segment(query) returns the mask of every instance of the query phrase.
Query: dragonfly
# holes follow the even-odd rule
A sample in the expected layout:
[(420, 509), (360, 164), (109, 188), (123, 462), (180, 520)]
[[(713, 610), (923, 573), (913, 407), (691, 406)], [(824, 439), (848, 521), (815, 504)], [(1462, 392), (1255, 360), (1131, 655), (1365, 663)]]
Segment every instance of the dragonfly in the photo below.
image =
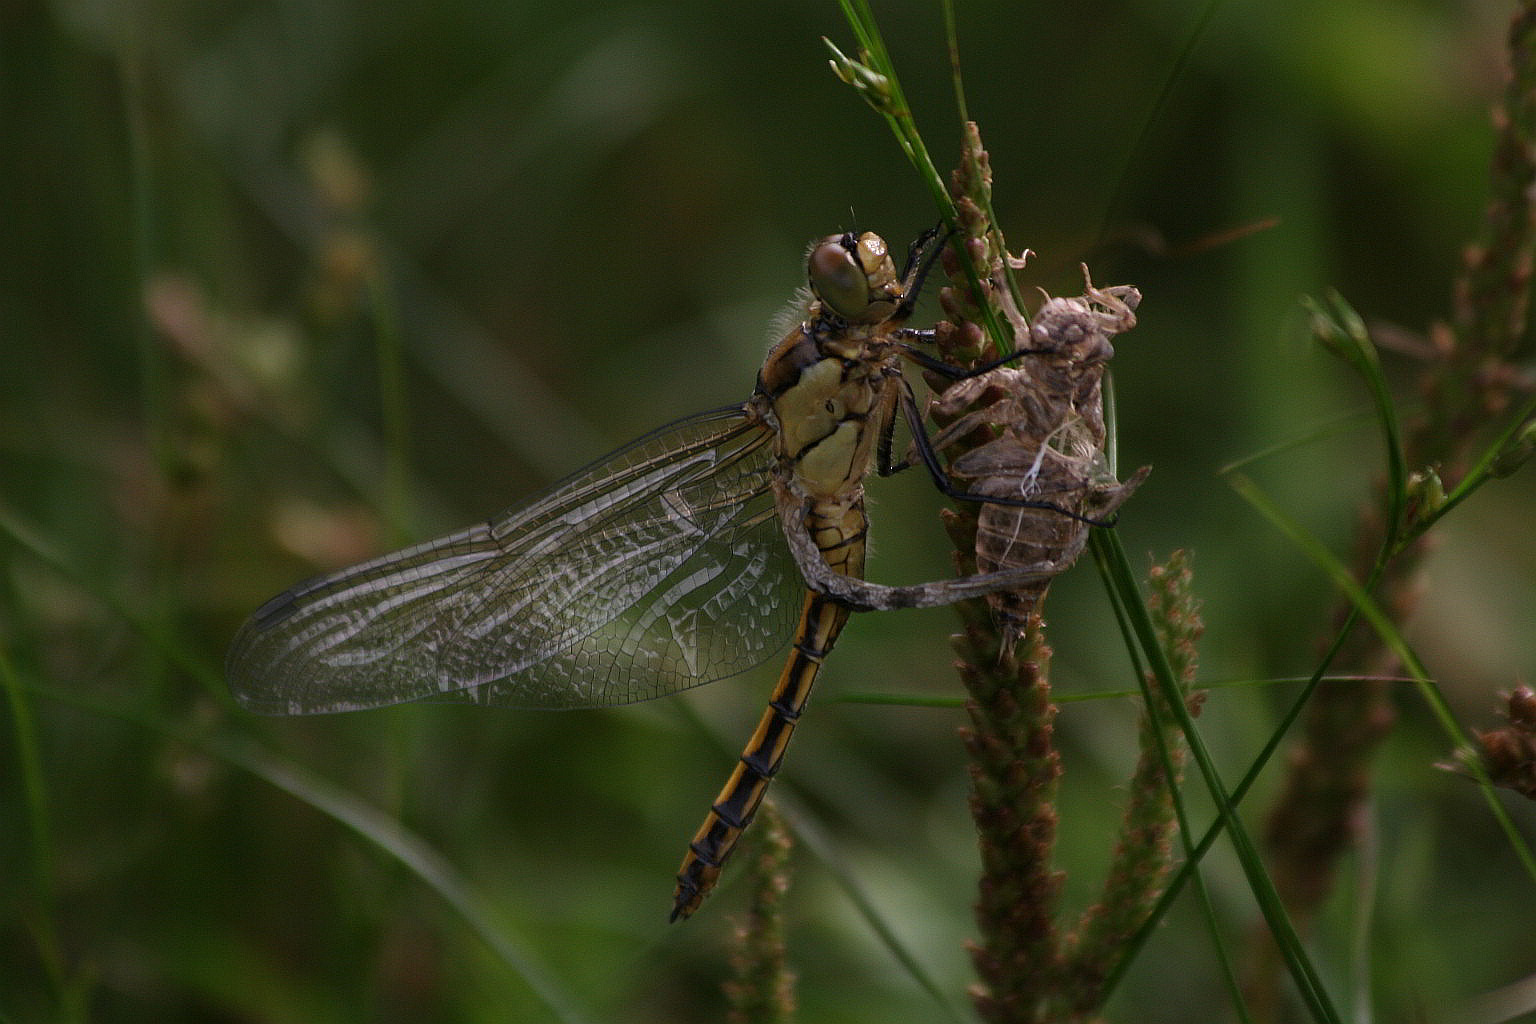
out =
[(1060, 570), (1056, 564), (1014, 564), (995, 572), (902, 587), (863, 580), (867, 531), (863, 480), (906, 467), (890, 455), (898, 416), (906, 421), (921, 460), (941, 490), (958, 499), (1057, 509), (1049, 500), (971, 494), (950, 484), (926, 436), (920, 410), (901, 369), (907, 361), (959, 380), (1028, 354), (1028, 347), (978, 369), (953, 367), (919, 349), (933, 333), (905, 327), (942, 239), (934, 229), (914, 242), (900, 274), (884, 240), (873, 232), (832, 234), (810, 246), (799, 318), (770, 350), (747, 401), (678, 420), (592, 463), (534, 498), (464, 530), (292, 586), (257, 609), (236, 633), (227, 660), (227, 680), (239, 704), (260, 714), (291, 715), (350, 711), (412, 701), (455, 701), (489, 706), (556, 709), (606, 707), (657, 698), (746, 671), (769, 660), (790, 640), (789, 651), (760, 722), (684, 855), (675, 886), (671, 920), (690, 917), (713, 888), (778, 771), (818, 674), (852, 611), (936, 606), (1034, 583)]

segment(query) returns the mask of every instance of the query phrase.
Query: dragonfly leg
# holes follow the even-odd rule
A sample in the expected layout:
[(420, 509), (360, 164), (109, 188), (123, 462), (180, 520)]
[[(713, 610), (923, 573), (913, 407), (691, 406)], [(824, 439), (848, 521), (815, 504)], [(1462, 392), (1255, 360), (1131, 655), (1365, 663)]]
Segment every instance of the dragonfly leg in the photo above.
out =
[[(936, 451), (938, 441), (926, 432), (909, 385), (903, 379), (900, 383), (905, 392), (899, 400), (914, 438), (907, 455), (898, 461), (892, 458), (892, 438), (895, 420), (888, 419), (883, 426), (877, 451), (876, 468), (877, 474), (885, 478), (912, 467), (912, 451), (918, 454), (938, 490), (952, 500), (1040, 509), (1056, 513), (1092, 526), (1108, 527), (1114, 525), (1114, 519), (1107, 513), (1097, 517), (1084, 515), (1047, 500), (977, 493), (956, 488), (941, 466)], [(940, 437), (963, 433), (986, 421), (984, 413), (973, 413), (940, 431)]]
[[(1049, 354), (1057, 350), (1053, 347), (1021, 347), (1007, 354), (973, 366), (961, 366), (949, 363), (912, 346), (904, 344), (902, 350), (904, 356), (920, 366), (952, 381), (959, 381), (981, 376), (999, 367), (1016, 361), (1026, 355), (1039, 354)], [(935, 333), (930, 329), (903, 329), (900, 333), (901, 339), (912, 339), (921, 343), (931, 343)]]
[(1051, 501), (982, 494), (963, 490), (955, 486), (944, 471), (911, 392), (907, 388), (899, 400), (913, 437), (913, 446), (931, 477), (936, 488), (947, 497), (955, 500), (1052, 511), (1091, 526), (1106, 527), (1114, 525), (1114, 518), (1085, 516)]
[[(877, 444), (875, 466), (877, 474), (883, 478), (910, 468), (911, 460), (905, 457), (898, 461), (893, 458), (893, 448), (896, 417), (887, 415), (883, 418)], [(905, 401), (912, 401), (910, 386), (905, 380), (898, 380), (899, 386), (906, 391)]]
[(953, 229), (945, 229), (941, 223), (928, 229), (912, 242), (902, 272), (902, 300), (893, 318), (899, 321), (905, 320), (912, 312), (922, 291), (923, 283), (952, 234)]
[(778, 500), (778, 510), (784, 537), (809, 589), (825, 596), (854, 611), (869, 611), (942, 606), (999, 592), (1017, 589), (1052, 578), (1070, 566), (1076, 555), (995, 572), (906, 586), (888, 586), (840, 574), (828, 566), (805, 524), (807, 506), (782, 493)]

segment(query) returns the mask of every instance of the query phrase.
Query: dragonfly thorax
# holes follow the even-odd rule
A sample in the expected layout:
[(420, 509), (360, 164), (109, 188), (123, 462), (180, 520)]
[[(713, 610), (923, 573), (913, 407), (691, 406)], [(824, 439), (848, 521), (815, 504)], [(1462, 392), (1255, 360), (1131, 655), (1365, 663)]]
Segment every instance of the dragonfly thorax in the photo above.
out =
[(882, 238), (869, 232), (857, 237), (847, 233), (827, 237), (813, 247), (807, 257), (808, 275), (814, 297), (803, 321), (790, 329), (769, 354), (759, 375), (759, 402), (776, 429), (776, 453), (786, 470), (785, 479), (806, 499), (847, 503), (857, 500), (861, 482), (872, 466), (878, 437), (894, 409), (895, 383), (900, 378), (899, 349), (895, 337), (911, 308)]

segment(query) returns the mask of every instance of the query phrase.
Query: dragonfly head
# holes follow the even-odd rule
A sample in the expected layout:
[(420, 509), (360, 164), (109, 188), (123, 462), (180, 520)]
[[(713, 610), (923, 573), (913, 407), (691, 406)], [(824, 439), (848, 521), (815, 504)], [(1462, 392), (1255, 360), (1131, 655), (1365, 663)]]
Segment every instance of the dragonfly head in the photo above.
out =
[(903, 299), (903, 288), (884, 239), (871, 232), (856, 236), (850, 233), (829, 236), (814, 244), (807, 258), (808, 276), (811, 289), (825, 310), (850, 323), (874, 324), (882, 322), (894, 314)]

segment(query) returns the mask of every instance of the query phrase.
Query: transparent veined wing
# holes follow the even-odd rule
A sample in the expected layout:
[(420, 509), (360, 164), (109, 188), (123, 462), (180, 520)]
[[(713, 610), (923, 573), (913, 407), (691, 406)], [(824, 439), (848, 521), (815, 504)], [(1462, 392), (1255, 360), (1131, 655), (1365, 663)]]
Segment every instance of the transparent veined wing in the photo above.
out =
[(299, 714), (351, 710), (417, 700), (450, 700), (500, 706), (562, 708), (605, 706), (649, 699), (742, 672), (776, 654), (794, 628), (804, 591), (777, 524), (769, 486), (773, 434), (736, 406), (677, 421), (595, 462), (538, 497), (485, 523), (293, 587), (258, 609), (237, 634), (226, 665), (231, 690), (245, 707), (269, 714)]

